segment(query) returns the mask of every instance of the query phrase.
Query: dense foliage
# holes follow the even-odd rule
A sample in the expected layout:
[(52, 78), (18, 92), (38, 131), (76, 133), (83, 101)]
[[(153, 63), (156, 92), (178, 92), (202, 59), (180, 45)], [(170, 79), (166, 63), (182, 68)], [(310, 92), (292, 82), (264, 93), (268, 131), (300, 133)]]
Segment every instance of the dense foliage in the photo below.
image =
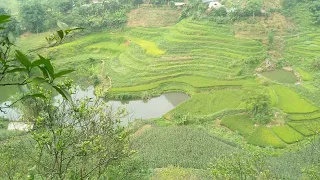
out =
[[(99, 100), (95, 101), (88, 99), (74, 101), (70, 94), (71, 86), (71, 81), (61, 82), (57, 83), (56, 79), (72, 72), (74, 70), (63, 70), (57, 72), (50, 60), (38, 54), (39, 59), (33, 60), (19, 50), (11, 53), (12, 48), (14, 45), (10, 40), (7, 34), (1, 37), (0, 50), (0, 86), (26, 86), (27, 92), (20, 98), (12, 103), (0, 106), (0, 113), (6, 113), (6, 109), (18, 103), (22, 103), (21, 110), (24, 110), (23, 119), (28, 125), (28, 129), (29, 133), (2, 133), (5, 126), (1, 127), (1, 142), (0, 157), (5, 160), (0, 162), (0, 178), (18, 179), (41, 177), (45, 177), (55, 179), (67, 179), (95, 177), (100, 178), (104, 173), (110, 164), (123, 158), (129, 156), (128, 145), (128, 131), (119, 125), (121, 116), (124, 111), (119, 111), (115, 113)], [(22, 143), (19, 148), (31, 151), (25, 154), (30, 154), (21, 159), (17, 156), (20, 152), (14, 149), (21, 139)], [(53, 89), (61, 95), (63, 101), (53, 102), (51, 92), (42, 88)], [(73, 30), (57, 30), (60, 42)], [(4, 15), (0, 15), (0, 25), (10, 21), (10, 16)], [(21, 169), (23, 166), (32, 168), (28, 173)], [(13, 139), (14, 136), (18, 137), (21, 134), (22, 138)], [(12, 74), (16, 74), (18, 76), (12, 79)], [(25, 161), (24, 165), (20, 163)]]
[[(15, 24), (20, 24), (21, 31), (28, 32), (36, 32), (36, 33), (59, 28), (74, 27), (83, 27), (91, 29), (108, 28), (108, 27), (119, 26), (126, 22), (126, 13), (132, 8), (142, 3), (142, 0), (130, 1), (126, 0), (98, 1), (95, 4), (93, 1), (85, 0), (59, 0), (49, 1), (27, 0), (21, 0), (20, 3), (18, 19), (19, 18), (21, 23), (15, 22)], [(6, 13), (10, 15), (10, 12)]]

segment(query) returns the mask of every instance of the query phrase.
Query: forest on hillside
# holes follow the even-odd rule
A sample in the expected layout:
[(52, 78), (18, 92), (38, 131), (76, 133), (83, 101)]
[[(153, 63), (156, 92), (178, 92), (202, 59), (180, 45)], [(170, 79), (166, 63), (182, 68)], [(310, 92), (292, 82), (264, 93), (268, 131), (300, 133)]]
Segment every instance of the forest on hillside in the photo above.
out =
[(320, 0), (105, 0), (0, 0), (0, 179), (109, 179), (122, 180), (213, 179), (320, 179), (320, 54)]

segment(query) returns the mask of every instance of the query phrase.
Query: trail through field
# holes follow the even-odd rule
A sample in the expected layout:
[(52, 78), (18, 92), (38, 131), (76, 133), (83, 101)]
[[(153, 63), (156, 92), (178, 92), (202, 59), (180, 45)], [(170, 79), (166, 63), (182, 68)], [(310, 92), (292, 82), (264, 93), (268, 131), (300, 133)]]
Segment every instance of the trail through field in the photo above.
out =
[(134, 133), (134, 137), (137, 137), (141, 135), (146, 131), (147, 131), (147, 130), (152, 128), (152, 125), (151, 124), (147, 124), (145, 125), (144, 125), (140, 128)]
[(106, 92), (110, 89), (112, 88), (112, 82), (111, 78), (107, 75), (105, 73), (105, 60), (101, 60), (102, 64), (101, 62), (101, 71), (99, 79), (101, 80), (101, 81), (97, 87), (96, 88), (96, 92), (98, 96), (103, 96), (104, 92)]

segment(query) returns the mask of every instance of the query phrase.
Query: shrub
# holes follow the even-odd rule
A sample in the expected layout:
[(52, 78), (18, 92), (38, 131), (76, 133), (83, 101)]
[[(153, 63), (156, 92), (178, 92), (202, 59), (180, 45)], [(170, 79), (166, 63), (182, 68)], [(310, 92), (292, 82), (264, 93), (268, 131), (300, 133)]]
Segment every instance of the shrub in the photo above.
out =
[(286, 59), (282, 58), (281, 58), (277, 60), (276, 62), (276, 66), (279, 70), (280, 69), (284, 67), (289, 65), (288, 61)]
[(4, 123), (0, 122), (0, 129), (5, 129), (6, 127)]
[(189, 122), (191, 118), (189, 114), (189, 113), (187, 114), (174, 114), (173, 117), (174, 124), (179, 125), (185, 125)]
[(259, 89), (255, 87), (251, 87), (247, 89), (246, 89), (243, 97), (242, 100), (250, 114), (254, 116), (254, 120), (258, 123), (265, 124), (269, 122), (271, 118), (272, 113), (271, 112), (270, 104), (271, 100), (270, 99), (269, 92), (264, 90), (265, 89)]
[(94, 76), (93, 76), (92, 80), (93, 78), (93, 84), (95, 87), (101, 83), (101, 82), (98, 76), (96, 75)]

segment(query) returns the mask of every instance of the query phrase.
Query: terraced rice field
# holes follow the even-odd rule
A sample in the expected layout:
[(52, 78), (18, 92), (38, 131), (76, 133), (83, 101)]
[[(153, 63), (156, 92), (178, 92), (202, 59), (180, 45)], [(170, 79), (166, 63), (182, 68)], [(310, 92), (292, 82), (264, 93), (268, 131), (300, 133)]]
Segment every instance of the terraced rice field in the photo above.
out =
[(293, 36), (289, 37), (286, 38), (286, 46), (285, 57), (290, 60), (294, 62), (294, 64), (298, 67), (303, 68), (309, 72), (313, 70), (308, 67), (308, 65), (312, 63), (315, 58), (319, 57), (320, 41), (320, 32), (314, 32), (312, 33), (306, 33)]
[[(117, 84), (114, 84), (115, 87), (123, 87), (135, 85), (148, 84), (168, 80), (182, 76), (199, 76), (209, 78), (215, 80), (224, 80), (243, 79), (246, 77), (241, 74), (241, 70), (240, 66), (246, 58), (263, 55), (262, 43), (255, 41), (242, 40), (234, 38), (230, 28), (222, 26), (220, 27), (197, 22), (183, 21), (173, 27), (160, 29), (146, 28), (136, 28), (128, 32), (129, 38), (133, 42), (129, 50), (118, 57), (109, 62), (108, 70)], [(147, 45), (142, 45), (152, 43), (145, 40), (148, 36), (148, 41), (153, 40), (157, 44)], [(136, 39), (140, 39), (138, 42)]]
[(279, 148), (283, 148), (290, 144), (298, 142), (304, 139), (309, 136), (316, 134), (320, 131), (320, 112), (318, 108), (306, 100), (300, 95), (293, 90), (287, 87), (280, 85), (276, 85), (269, 87), (269, 91), (273, 93), (270, 96), (274, 99), (272, 104), (287, 113), (289, 117), (287, 120), (286, 125), (274, 126), (264, 127), (266, 126), (255, 126), (250, 117), (243, 115), (229, 116), (223, 119), (221, 123), (223, 125), (234, 131), (238, 132), (246, 138), (249, 143), (264, 147), (269, 146)]
[[(227, 110), (239, 110), (243, 108), (242, 99), (244, 95), (243, 87), (254, 87), (259, 86), (259, 82), (254, 78), (254, 68), (247, 64), (249, 59), (257, 59), (263, 62), (268, 51), (261, 41), (257, 40), (236, 38), (231, 25), (215, 25), (200, 21), (184, 20), (171, 27), (150, 28), (142, 27), (127, 28), (113, 32), (105, 31), (74, 39), (75, 40), (47, 50), (40, 50), (40, 53), (45, 54), (50, 57), (55, 57), (53, 62), (56, 66), (70, 68), (77, 66), (77, 72), (73, 75), (78, 81), (90, 84), (104, 84), (110, 77), (112, 81), (112, 88), (102, 93), (115, 96), (123, 94), (136, 94), (140, 97), (145, 94), (160, 93), (171, 91), (184, 91), (192, 97), (164, 116), (169, 119), (173, 114), (188, 114), (193, 117), (202, 116), (213, 117), (217, 113)], [(245, 137), (248, 143), (265, 147), (270, 146), (278, 148), (283, 148), (290, 144), (300, 141), (320, 130), (317, 125), (320, 124), (320, 113), (319, 108), (294, 90), (290, 85), (286, 86), (272, 84), (266, 87), (269, 92), (272, 106), (288, 114), (288, 118), (283, 125), (275, 127), (255, 126), (250, 117), (240, 115), (225, 117), (220, 124), (238, 132)], [(320, 34), (315, 33), (298, 36), (285, 37), (287, 41), (285, 57), (290, 59), (295, 66), (302, 67), (297, 69), (304, 81), (312, 82), (313, 72), (307, 71), (305, 64), (310, 63), (317, 55), (316, 51), (320, 43)], [(23, 46), (24, 41), (19, 42)]]

